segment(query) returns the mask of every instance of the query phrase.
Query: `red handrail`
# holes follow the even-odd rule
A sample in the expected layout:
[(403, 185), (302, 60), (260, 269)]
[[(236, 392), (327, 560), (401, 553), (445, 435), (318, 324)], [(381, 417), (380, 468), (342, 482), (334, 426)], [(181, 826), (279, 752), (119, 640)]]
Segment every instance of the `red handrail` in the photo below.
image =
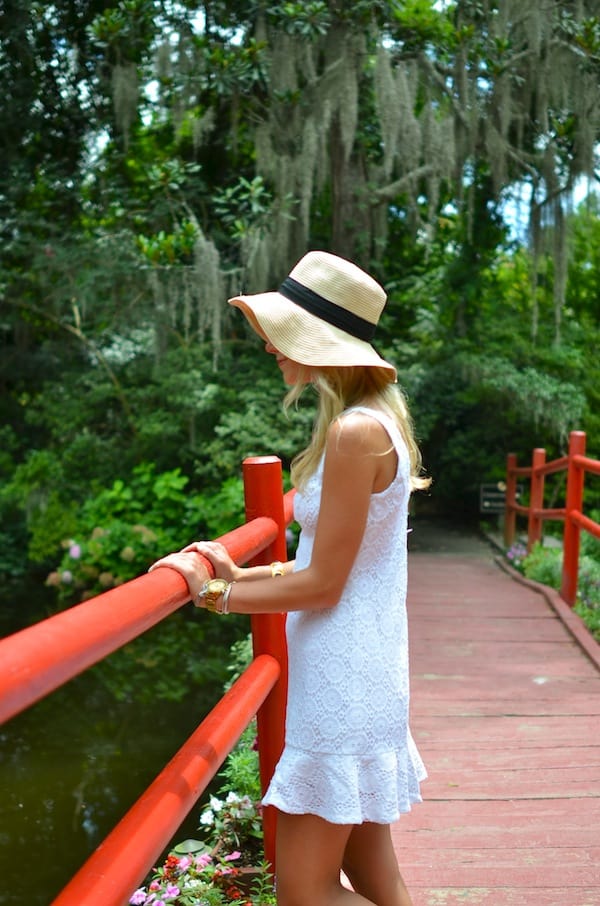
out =
[[(258, 714), (258, 740), (262, 786), (265, 791), (283, 745), (286, 697), (287, 663), (284, 614), (252, 616), (254, 661), (54, 902), (63, 906), (95, 905), (122, 906), (150, 869), (254, 715)], [(171, 569), (159, 569), (100, 595), (0, 641), (0, 723), (17, 714), (154, 625), (190, 600), (185, 581)], [(243, 462), (247, 523), (219, 538), (237, 563), (286, 560), (285, 528), (293, 518), (293, 491), (283, 495), (281, 461), (276, 457), (256, 457)], [(275, 812), (265, 809), (265, 857), (274, 867)], [(207, 576), (212, 575), (212, 565), (202, 557)]]
[(261, 655), (248, 668), (205, 719), (171, 761), (53, 902), (53, 906), (108, 906), (125, 903), (143, 879), (179, 826), (219, 768), (221, 764), (280, 676), (280, 667), (277, 661), (268, 655)]
[[(550, 519), (564, 520), (561, 596), (572, 607), (576, 602), (580, 543), (580, 532), (581, 528), (600, 539), (600, 524), (582, 513), (585, 472), (600, 475), (600, 461), (585, 456), (586, 436), (584, 432), (574, 430), (569, 437), (569, 453), (546, 464), (544, 449), (538, 448), (533, 451), (531, 466), (518, 467), (516, 454), (508, 454), (507, 461), (505, 520), (504, 538), (506, 547), (510, 547), (514, 541), (516, 533), (516, 514), (526, 515), (528, 519), (528, 550), (542, 538), (542, 521)], [(544, 477), (563, 470), (567, 472), (566, 504), (563, 508), (543, 508)], [(517, 476), (530, 478), (530, 499), (528, 507), (516, 503)]]
[[(172, 570), (162, 569), (140, 577), (0, 640), (0, 723), (17, 714), (156, 624), (189, 601), (186, 583), (180, 575)], [(243, 562), (257, 553), (265, 543), (270, 543), (277, 536), (278, 526), (272, 519), (261, 519), (242, 526), (219, 539), (225, 544), (236, 562)], [(202, 557), (207, 575), (212, 575), (212, 565)]]

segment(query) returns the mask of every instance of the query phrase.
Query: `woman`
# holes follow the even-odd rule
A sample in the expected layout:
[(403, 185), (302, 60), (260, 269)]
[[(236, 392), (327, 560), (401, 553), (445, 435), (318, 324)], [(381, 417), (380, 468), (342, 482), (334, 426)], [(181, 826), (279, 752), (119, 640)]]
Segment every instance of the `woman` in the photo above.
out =
[[(290, 390), (285, 403), (293, 403), (308, 383), (318, 391), (319, 409), (312, 441), (292, 464), (292, 480), (296, 487), (295, 516), (302, 529), (295, 562), (240, 569), (218, 542), (196, 542), (154, 564), (177, 569), (186, 578), (193, 601), (219, 613), (287, 612), (289, 683), (285, 748), (263, 802), (277, 808), (277, 893), (279, 906), (411, 906), (412, 901), (399, 872), (391, 840), (390, 824), (420, 799), (419, 782), (427, 775), (408, 729), (409, 682), (406, 607), (407, 515), (410, 490), (429, 484), (419, 476), (420, 458), (394, 368), (369, 345), (387, 296), (380, 285), (352, 263), (317, 250), (304, 256), (277, 292), (235, 297), (229, 303), (241, 309), (276, 361)], [(212, 562), (217, 579), (204, 582), (196, 551)], [(342, 867), (352, 884), (354, 893), (339, 883)]]

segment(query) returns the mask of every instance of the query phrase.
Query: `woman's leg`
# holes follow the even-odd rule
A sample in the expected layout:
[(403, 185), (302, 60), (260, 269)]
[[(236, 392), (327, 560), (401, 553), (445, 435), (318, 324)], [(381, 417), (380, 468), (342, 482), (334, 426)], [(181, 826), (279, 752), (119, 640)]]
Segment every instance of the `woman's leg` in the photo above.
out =
[(340, 873), (345, 850), (353, 828), (349, 826), (333, 824), (313, 815), (294, 815), (278, 812), (276, 848), (277, 858), (276, 877), (278, 906), (373, 906), (371, 901), (343, 887), (340, 881)]
[(367, 823), (353, 827), (347, 843), (343, 861), (343, 870), (355, 890), (377, 906), (413, 906), (413, 902), (401, 876), (393, 847), (389, 825)]

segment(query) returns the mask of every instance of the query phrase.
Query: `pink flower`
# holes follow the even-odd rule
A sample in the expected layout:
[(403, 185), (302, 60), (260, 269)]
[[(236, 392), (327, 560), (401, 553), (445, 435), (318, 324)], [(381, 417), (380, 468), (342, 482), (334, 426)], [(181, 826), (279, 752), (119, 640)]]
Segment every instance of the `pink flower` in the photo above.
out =
[(179, 860), (178, 867), (181, 872), (186, 871), (192, 864), (193, 859), (189, 856), (184, 856)]
[(207, 852), (196, 857), (195, 863), (197, 868), (201, 869), (205, 867), (212, 862), (212, 857)]
[(70, 557), (75, 560), (80, 559), (82, 551), (80, 545), (75, 543), (70, 546), (68, 553)]
[(233, 861), (241, 857), (241, 852), (237, 851), (235, 851), (223, 857), (224, 862), (225, 861)]
[(143, 905), (146, 901), (146, 894), (144, 888), (140, 888), (134, 892), (129, 901), (132, 906), (138, 906)]
[(180, 889), (175, 885), (168, 883), (164, 896), (168, 898), (174, 898), (180, 895)]

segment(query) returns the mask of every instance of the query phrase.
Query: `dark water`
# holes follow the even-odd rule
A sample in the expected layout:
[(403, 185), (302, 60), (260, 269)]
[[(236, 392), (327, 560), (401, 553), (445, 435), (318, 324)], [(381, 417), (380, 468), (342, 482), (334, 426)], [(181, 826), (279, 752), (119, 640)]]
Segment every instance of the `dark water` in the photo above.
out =
[[(116, 701), (100, 682), (93, 669), (0, 727), (0, 905), (5, 906), (47, 906), (186, 740), (220, 696), (221, 688), (198, 690), (180, 703), (159, 702), (156, 706)], [(35, 620), (14, 601), (0, 603), (0, 627), (4, 636)], [(200, 808), (194, 809), (176, 836), (176, 840), (195, 835)]]

